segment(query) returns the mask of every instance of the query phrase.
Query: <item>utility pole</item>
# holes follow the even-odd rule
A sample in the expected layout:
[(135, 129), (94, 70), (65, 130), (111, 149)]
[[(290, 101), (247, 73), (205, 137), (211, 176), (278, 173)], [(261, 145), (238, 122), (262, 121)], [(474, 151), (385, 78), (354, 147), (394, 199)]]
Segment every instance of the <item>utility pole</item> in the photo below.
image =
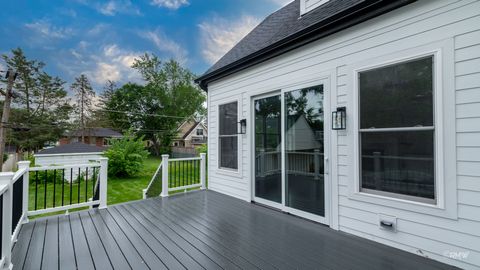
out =
[(7, 82), (7, 88), (5, 93), (5, 97), (2, 116), (0, 126), (0, 173), (3, 168), (3, 164), (4, 160), (3, 160), (5, 148), (6, 126), (8, 124), (10, 113), (11, 105), (12, 91), (14, 82), (18, 74), (11, 69), (9, 69), (6, 74)]

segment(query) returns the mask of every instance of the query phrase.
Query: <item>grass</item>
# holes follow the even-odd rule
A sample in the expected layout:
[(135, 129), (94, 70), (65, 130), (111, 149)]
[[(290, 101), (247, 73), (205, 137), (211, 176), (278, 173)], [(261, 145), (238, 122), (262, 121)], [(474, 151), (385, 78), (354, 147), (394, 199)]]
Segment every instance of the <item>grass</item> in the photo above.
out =
[(147, 187), (155, 172), (161, 162), (161, 157), (149, 157), (146, 161), (143, 169), (140, 173), (135, 176), (126, 178), (110, 177), (108, 179), (108, 188), (107, 201), (108, 205), (116, 204), (130, 201), (139, 200), (143, 198), (143, 190)]

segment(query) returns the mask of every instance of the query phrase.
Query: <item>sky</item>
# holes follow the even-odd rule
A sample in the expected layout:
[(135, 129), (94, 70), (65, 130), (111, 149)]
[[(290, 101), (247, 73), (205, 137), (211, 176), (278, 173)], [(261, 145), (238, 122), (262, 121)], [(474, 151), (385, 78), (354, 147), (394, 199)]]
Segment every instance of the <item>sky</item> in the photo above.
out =
[[(139, 75), (130, 67), (136, 57), (147, 52), (155, 54), (164, 60), (173, 58), (199, 76), (203, 73), (236, 43), (267, 16), (292, 0), (103, 0), (61, 0), (2, 1), (0, 12), (0, 54), (7, 54), (14, 48), (21, 47), (29, 59), (39, 60), (46, 64), (45, 70), (52, 75), (60, 77), (69, 84), (80, 74), (86, 74), (97, 92), (101, 92), (103, 86), (108, 79), (120, 83), (141, 81)], [(4, 62), (0, 60), (0, 70), (4, 70)]]

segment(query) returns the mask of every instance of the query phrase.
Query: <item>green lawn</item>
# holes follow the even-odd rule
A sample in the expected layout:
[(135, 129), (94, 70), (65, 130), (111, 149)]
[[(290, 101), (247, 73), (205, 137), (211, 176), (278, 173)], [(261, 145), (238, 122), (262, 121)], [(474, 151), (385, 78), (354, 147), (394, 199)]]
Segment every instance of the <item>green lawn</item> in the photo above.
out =
[(108, 177), (108, 203), (109, 205), (136, 200), (139, 200), (143, 198), (143, 191), (148, 185), (156, 170), (161, 162), (161, 157), (149, 157), (145, 163), (144, 169), (137, 175), (133, 177), (128, 178)]

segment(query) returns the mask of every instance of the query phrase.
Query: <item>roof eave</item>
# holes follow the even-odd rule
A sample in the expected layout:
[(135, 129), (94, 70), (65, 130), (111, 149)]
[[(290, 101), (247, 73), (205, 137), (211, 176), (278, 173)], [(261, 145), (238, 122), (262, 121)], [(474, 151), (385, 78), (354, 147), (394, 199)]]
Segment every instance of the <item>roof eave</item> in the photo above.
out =
[(284, 39), (252, 54), (228, 65), (198, 78), (194, 81), (205, 91), (208, 91), (208, 84), (212, 82), (247, 68), (258, 64), (312, 42), (333, 34), (368, 20), (386, 13), (417, 1), (418, 0), (400, 0), (396, 1), (386, 0), (376, 0), (374, 1), (366, 1), (336, 14), (328, 19), (315, 24)]

